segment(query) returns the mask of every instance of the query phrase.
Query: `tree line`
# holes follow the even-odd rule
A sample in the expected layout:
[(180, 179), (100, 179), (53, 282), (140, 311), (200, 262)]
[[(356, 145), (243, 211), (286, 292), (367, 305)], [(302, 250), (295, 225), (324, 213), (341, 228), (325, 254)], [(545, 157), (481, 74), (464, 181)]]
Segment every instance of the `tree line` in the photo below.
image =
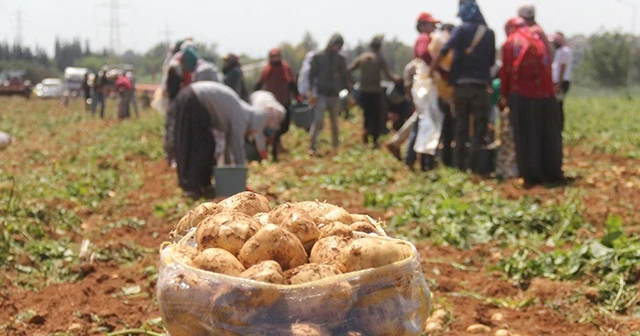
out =
[[(112, 55), (105, 49), (93, 52), (87, 39), (83, 42), (79, 37), (67, 41), (56, 37), (53, 57), (49, 56), (43, 48), (38, 47), (34, 49), (14, 44), (0, 43), (0, 70), (19, 69), (27, 70), (27, 76), (33, 81), (38, 81), (45, 77), (59, 77), (66, 67), (71, 66), (87, 67), (96, 73), (104, 64), (132, 64), (136, 70), (138, 82), (158, 82), (161, 76), (162, 66), (169, 46), (164, 43), (158, 43), (144, 53), (137, 53), (131, 50), (126, 51), (120, 55)], [(625, 85), (627, 80), (627, 70), (630, 64), (634, 74), (633, 79), (637, 84), (640, 71), (640, 59), (637, 52), (640, 48), (640, 39), (618, 31), (605, 31), (589, 36), (579, 35), (571, 37), (568, 41), (574, 50), (575, 65), (574, 82), (584, 85), (604, 85), (610, 87), (620, 87)], [(284, 42), (279, 44), (283, 57), (290, 63), (293, 70), (299, 72), (307, 52), (324, 48), (325, 43), (320, 43), (307, 31), (298, 43)], [(382, 50), (392, 72), (401, 75), (404, 67), (413, 57), (413, 48), (394, 38), (385, 40)], [(222, 56), (218, 51), (217, 44), (199, 42), (197, 48), (202, 57), (222, 67)], [(349, 62), (366, 49), (369, 41), (359, 41), (354, 44), (346, 44), (343, 53)], [(267, 49), (263, 58), (238, 53), (242, 64), (251, 64), (266, 60)], [(256, 82), (260, 70), (252, 66), (253, 70), (245, 74), (249, 86)]]

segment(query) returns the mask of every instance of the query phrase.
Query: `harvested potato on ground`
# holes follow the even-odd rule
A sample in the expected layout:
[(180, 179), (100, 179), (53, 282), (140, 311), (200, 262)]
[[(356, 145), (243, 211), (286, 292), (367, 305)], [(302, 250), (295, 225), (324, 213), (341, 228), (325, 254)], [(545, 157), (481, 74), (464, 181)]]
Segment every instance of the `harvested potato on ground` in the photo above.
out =
[(204, 270), (236, 277), (246, 270), (235, 256), (225, 250), (217, 248), (209, 248), (199, 253), (197, 257), (193, 261), (193, 266)]
[(376, 227), (372, 224), (368, 222), (360, 221), (354, 223), (350, 225), (350, 228), (354, 231), (356, 231), (366, 233), (373, 233), (377, 235), (379, 235), (379, 233)]
[(276, 262), (271, 260), (267, 260), (259, 263), (249, 268), (244, 272), (240, 274), (240, 277), (247, 279), (274, 284), (285, 284), (285, 280), (281, 266)]
[(314, 201), (307, 201), (303, 202), (293, 203), (298, 207), (308, 213), (317, 225), (324, 224), (328, 224), (334, 222), (341, 222), (348, 225), (352, 223), (353, 221), (349, 213), (341, 207), (324, 202)]
[(348, 238), (353, 238), (353, 229), (349, 226), (343, 223), (339, 222), (334, 222), (324, 226), (320, 228), (320, 235), (318, 239), (322, 239), (331, 236), (338, 236)]
[(204, 220), (196, 229), (196, 242), (200, 251), (210, 248), (221, 248), (237, 256), (245, 242), (255, 234), (263, 226), (247, 215), (237, 212), (221, 212)]
[(317, 226), (308, 214), (291, 203), (287, 203), (277, 207), (270, 213), (268, 218), (271, 223), (276, 224), (295, 235), (305, 247), (313, 244), (318, 239), (320, 232)]
[(309, 262), (317, 264), (333, 265), (335, 266), (339, 265), (339, 258), (341, 251), (341, 249), (346, 247), (351, 240), (347, 238), (336, 236), (331, 236), (326, 238), (320, 239), (313, 247), (311, 252)]
[(187, 213), (179, 222), (175, 230), (171, 233), (171, 237), (178, 236), (184, 236), (191, 228), (196, 227), (206, 218), (209, 216), (214, 215), (222, 211), (223, 211), (222, 207), (215, 203), (211, 202), (207, 202), (199, 205), (192, 210)]
[(193, 266), (193, 259), (195, 259), (199, 253), (197, 249), (189, 246), (181, 245), (175, 245), (172, 255), (179, 261), (189, 266)]
[(263, 225), (263, 226), (269, 224), (269, 218), (268, 220), (269, 214), (267, 213), (256, 213), (252, 218), (256, 221)]
[(287, 271), (284, 274), (287, 284), (294, 285), (311, 282), (343, 274), (341, 273), (336, 266), (328, 265), (317, 264), (309, 263), (311, 264), (306, 264)]
[(270, 211), (271, 207), (267, 198), (261, 195), (251, 192), (241, 192), (226, 199), (218, 203), (224, 210), (241, 212), (249, 216), (253, 216), (258, 213), (264, 212), (265, 213)]
[(286, 230), (279, 227), (273, 223), (265, 226), (246, 242), (239, 253), (239, 259), (245, 267), (250, 267), (262, 261), (273, 260), (279, 263), (283, 270), (286, 270), (297, 267), (306, 263), (308, 258), (306, 253), (302, 244), (296, 236)]
[(338, 259), (338, 267), (343, 273), (359, 271), (365, 269), (381, 267), (387, 265), (406, 259), (411, 255), (411, 250), (409, 246), (403, 243), (373, 237), (371, 238), (364, 238), (353, 240), (344, 248), (340, 251), (340, 255)]

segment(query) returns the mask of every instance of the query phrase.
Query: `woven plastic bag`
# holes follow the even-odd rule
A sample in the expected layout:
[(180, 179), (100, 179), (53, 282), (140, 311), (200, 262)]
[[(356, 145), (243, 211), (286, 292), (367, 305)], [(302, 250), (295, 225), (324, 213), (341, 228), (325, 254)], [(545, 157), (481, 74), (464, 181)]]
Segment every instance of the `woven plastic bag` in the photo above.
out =
[(444, 114), (440, 110), (438, 104), (438, 91), (432, 80), (428, 75), (429, 71), (429, 67), (422, 60), (416, 64), (416, 73), (415, 73), (411, 92), (418, 117), (418, 124), (416, 140), (414, 148), (416, 153), (434, 155), (438, 147), (441, 135), (444, 118)]
[[(192, 231), (178, 243), (166, 243), (161, 250), (161, 265), (157, 288), (157, 292), (164, 326), (170, 336), (239, 335), (302, 335), (307, 333), (292, 333), (292, 328), (315, 328), (313, 335), (345, 335), (352, 330), (368, 336), (417, 336), (422, 334), (430, 309), (430, 293), (423, 275), (417, 250), (411, 243), (402, 242), (411, 246), (412, 254), (409, 258), (387, 266), (350, 273), (300, 285), (275, 285), (208, 272), (191, 267), (182, 262), (176, 250), (181, 244), (195, 246)], [(357, 233), (356, 239), (368, 236)], [(385, 237), (379, 237), (375, 239), (392, 239)]]

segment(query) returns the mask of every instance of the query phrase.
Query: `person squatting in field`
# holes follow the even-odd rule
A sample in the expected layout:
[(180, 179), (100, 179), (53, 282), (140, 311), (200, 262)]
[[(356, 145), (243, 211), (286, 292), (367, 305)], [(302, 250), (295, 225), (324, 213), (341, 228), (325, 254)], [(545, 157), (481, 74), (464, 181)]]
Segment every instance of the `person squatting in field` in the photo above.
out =
[[(246, 160), (245, 142), (247, 137), (254, 138), (259, 151), (266, 151), (264, 133), (275, 133), (285, 117), (284, 108), (272, 99), (277, 105), (263, 105), (264, 98), (258, 97), (254, 98), (254, 105), (250, 105), (239, 97), (235, 91), (224, 84), (211, 81), (202, 81), (193, 83), (181, 90), (175, 100), (175, 123), (174, 136), (178, 181), (186, 196), (194, 198), (214, 196), (214, 191), (211, 181), (213, 168), (218, 160), (227, 164), (244, 165)], [(254, 95), (274, 95), (265, 91), (257, 91)]]

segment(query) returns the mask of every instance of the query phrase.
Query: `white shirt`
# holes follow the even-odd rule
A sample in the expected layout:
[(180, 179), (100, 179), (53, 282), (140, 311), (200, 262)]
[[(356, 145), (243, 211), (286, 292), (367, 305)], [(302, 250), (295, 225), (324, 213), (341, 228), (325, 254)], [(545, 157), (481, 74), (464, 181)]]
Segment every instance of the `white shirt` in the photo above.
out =
[[(564, 46), (556, 50), (553, 64), (552, 68), (553, 74), (553, 82), (558, 83), (562, 81), (570, 81), (571, 77), (572, 67), (572, 51), (569, 46)], [(560, 81), (560, 73), (562, 64), (566, 65), (564, 76)]]

